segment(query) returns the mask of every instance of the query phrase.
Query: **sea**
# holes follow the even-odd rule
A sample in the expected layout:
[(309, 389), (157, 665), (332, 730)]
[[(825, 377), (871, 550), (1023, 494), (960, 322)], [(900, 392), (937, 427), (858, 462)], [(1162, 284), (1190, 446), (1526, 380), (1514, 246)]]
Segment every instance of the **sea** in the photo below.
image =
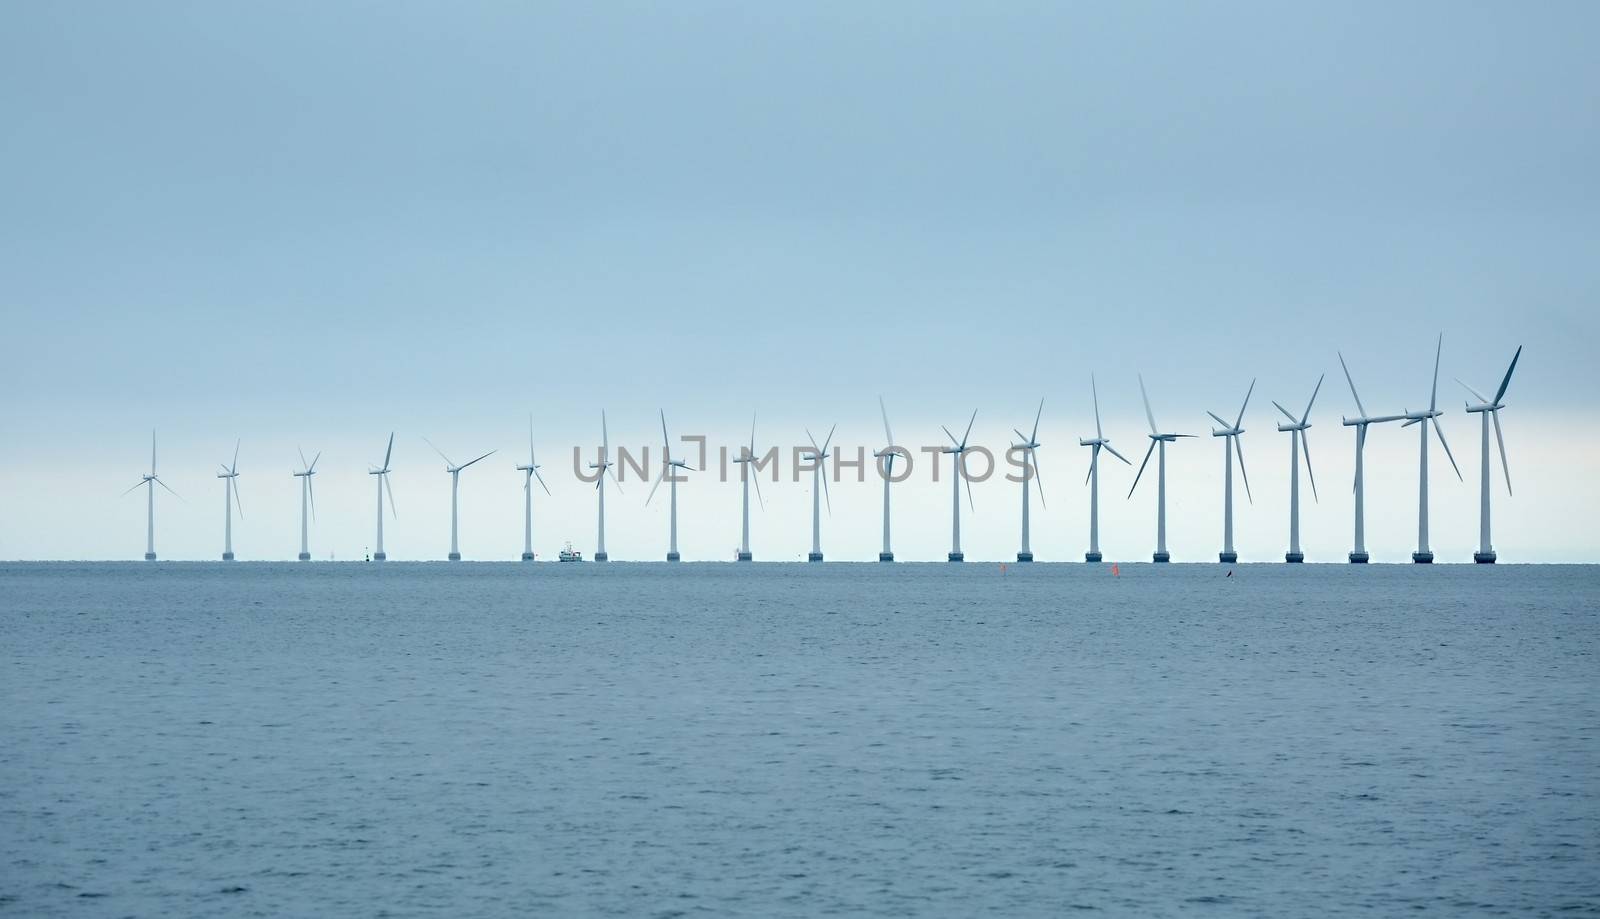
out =
[(703, 563), (128, 563), (0, 564), (0, 914), (23, 916), (1397, 916), (1600, 916), (1600, 566)]

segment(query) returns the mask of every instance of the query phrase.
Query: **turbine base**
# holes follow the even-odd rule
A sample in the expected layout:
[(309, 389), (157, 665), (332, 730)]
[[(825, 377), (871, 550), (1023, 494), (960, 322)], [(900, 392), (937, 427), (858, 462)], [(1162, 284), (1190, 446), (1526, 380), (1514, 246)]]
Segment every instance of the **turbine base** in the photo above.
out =
[[(297, 557), (299, 561), (311, 561), (311, 555), (307, 552), (300, 552)], [(153, 559), (154, 555), (147, 555), (147, 558)]]
[(450, 552), (447, 557), (449, 561), (461, 561), (461, 556), (459, 552)]
[(1432, 552), (1414, 552), (1412, 555), (1413, 562), (1417, 564), (1431, 564), (1434, 560), (1434, 556)]
[(743, 562), (753, 562), (753, 556), (751, 552), (741, 551), (736, 554), (736, 561)]
[(666, 556), (666, 561), (671, 562), (680, 562), (680, 554), (676, 552), (669, 552)]
[(893, 552), (880, 552), (878, 558), (878, 562), (894, 562), (895, 558)]
[(609, 557), (607, 553), (603, 551), (597, 551), (593, 557), (593, 561), (598, 562), (609, 562)]
[(819, 552), (809, 552), (807, 557), (808, 562), (822, 562), (824, 558), (823, 554)]
[(1034, 559), (1032, 552), (1018, 552), (1016, 560), (1020, 563), (1032, 563)]
[(950, 552), (947, 557), (947, 562), (964, 562), (964, 553), (958, 552)]
[(533, 553), (526, 552), (521, 554), (521, 560), (527, 562), (534, 561), (535, 557)]
[(1236, 552), (1219, 552), (1219, 563), (1228, 564), (1237, 564), (1238, 556)]
[(1152, 560), (1155, 563), (1166, 563), (1170, 562), (1170, 553), (1163, 551), (1153, 553)]
[(1352, 551), (1348, 556), (1348, 561), (1353, 564), (1367, 564), (1370, 558), (1367, 552), (1356, 552)]
[(1304, 554), (1299, 552), (1289, 552), (1285, 554), (1285, 563), (1298, 564), (1304, 562)]
[(1489, 552), (1482, 552), (1474, 553), (1474, 562), (1478, 564), (1492, 564), (1496, 563), (1497, 557), (1495, 552), (1491, 551)]
[(1100, 563), (1102, 560), (1102, 554), (1098, 552), (1089, 552), (1085, 554), (1085, 563)]
[(380, 562), (390, 557), (381, 552), (374, 552), (372, 555), (372, 560), (376, 562)]
[(149, 561), (155, 561), (157, 557), (154, 552), (148, 552), (144, 554), (144, 560)]
[(235, 560), (234, 553), (230, 552), (224, 552), (221, 557), (223, 561), (231, 561)]

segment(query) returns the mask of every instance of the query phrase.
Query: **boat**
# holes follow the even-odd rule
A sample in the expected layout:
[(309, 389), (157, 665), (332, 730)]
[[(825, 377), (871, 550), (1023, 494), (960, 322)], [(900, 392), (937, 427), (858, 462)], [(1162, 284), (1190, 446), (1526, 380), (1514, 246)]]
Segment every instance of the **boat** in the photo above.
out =
[(574, 550), (570, 542), (568, 542), (559, 553), (559, 562), (581, 562), (583, 559), (581, 552)]

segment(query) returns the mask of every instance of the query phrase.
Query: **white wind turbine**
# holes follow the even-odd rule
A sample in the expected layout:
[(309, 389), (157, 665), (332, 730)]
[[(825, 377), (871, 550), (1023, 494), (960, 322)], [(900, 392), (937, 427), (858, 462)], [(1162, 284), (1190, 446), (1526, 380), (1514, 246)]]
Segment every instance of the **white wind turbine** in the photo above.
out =
[(761, 496), (759, 485), (759, 471), (754, 450), (755, 438), (755, 415), (753, 412), (750, 443), (748, 448), (741, 448), (741, 455), (734, 460), (741, 468), (742, 494), (742, 512), (741, 543), (735, 559), (741, 562), (751, 562), (753, 558), (750, 546), (750, 516), (749, 499), (751, 482), (755, 481), (758, 500), (764, 510), (764, 501)]
[(1043, 398), (1041, 398), (1031, 434), (1025, 436), (1019, 429), (1013, 429), (1022, 442), (1013, 445), (1013, 449), (1023, 449), (1026, 467), (1023, 474), (1022, 489), (1021, 545), (1017, 557), (1017, 562), (1033, 562), (1030, 541), (1030, 499), (1029, 494), (1030, 480), (1039, 479), (1039, 496), (1043, 507), (1045, 502), (1042, 486), (1036, 459), (1036, 449), (1041, 445), (1037, 440), (1037, 430), (1042, 412)]
[(394, 505), (389, 477), (391, 471), (390, 462), (395, 433), (391, 432), (382, 466), (377, 468), (369, 468), (369, 475), (377, 475), (377, 503), (376, 548), (372, 557), (374, 561), (385, 561), (387, 557), (384, 546), (384, 522), (383, 507), (385, 492), (388, 492), (391, 515), (397, 517), (397, 512)]
[(824, 470), (831, 440), (837, 425), (835, 424), (831, 429), (823, 445), (818, 447), (808, 428), (806, 432), (813, 450), (802, 455), (802, 459), (812, 463), (813, 479), (813, 502), (812, 547), (808, 557), (808, 562), (822, 562), (824, 558), (820, 543), (821, 498), (827, 497), (829, 512), (831, 517), (831, 498), (828, 494), (827, 477)]
[(1234, 423), (1230, 424), (1213, 412), (1206, 413), (1222, 427), (1212, 431), (1212, 436), (1224, 438), (1225, 461), (1224, 512), (1224, 544), (1218, 561), (1225, 564), (1236, 564), (1238, 556), (1234, 546), (1233, 507), (1233, 480), (1232, 476), (1233, 456), (1237, 454), (1241, 474), (1247, 494), (1247, 500), (1254, 504), (1248, 483), (1248, 476), (1242, 454), (1242, 418), (1252, 394), (1255, 380), (1253, 379)]
[(462, 470), (497, 452), (493, 450), (458, 466), (436, 446), (425, 438), (425, 442), (439, 454), (446, 464), (446, 470), (451, 476), (451, 542), (448, 560), (458, 562), (461, 558), (458, 545), (458, 507), (459, 477)]
[(1149, 436), (1151, 443), (1128, 494), (1129, 499), (1136, 488), (1152, 452), (1158, 452), (1158, 486), (1157, 545), (1153, 557), (1153, 562), (1164, 563), (1171, 561), (1166, 545), (1166, 469), (1165, 454), (1166, 444), (1179, 438), (1192, 437), (1196, 435), (1160, 433), (1154, 419), (1141, 373), (1139, 379), (1141, 394), (1150, 428)]
[(142, 476), (140, 481), (123, 493), (125, 495), (142, 486), (148, 487), (147, 500), (147, 548), (144, 558), (148, 561), (157, 560), (154, 548), (153, 507), (153, 488), (157, 483), (181, 500), (183, 500), (158, 477), (156, 470), (156, 434), (152, 430), (152, 452), (150, 473)]
[(606, 414), (602, 410), (602, 429), (603, 439), (599, 463), (590, 463), (588, 468), (598, 470), (596, 478), (596, 487), (598, 500), (597, 523), (597, 549), (594, 555), (594, 562), (607, 562), (609, 558), (605, 546), (605, 516), (604, 483), (606, 476), (610, 475), (621, 493), (620, 481), (610, 470), (613, 465), (609, 458), (609, 444)]
[(1412, 557), (1414, 563), (1429, 564), (1433, 562), (1434, 556), (1429, 547), (1428, 518), (1428, 429), (1431, 424), (1460, 480), (1464, 481), (1454, 460), (1437, 418), (1445, 412), (1437, 409), (1437, 381), (1440, 358), (1442, 351), (1442, 332), (1436, 347), (1436, 358), (1429, 410), (1416, 412), (1406, 411), (1403, 416), (1406, 420), (1402, 423), (1402, 427), (1420, 423), (1418, 548)]
[(1289, 548), (1284, 560), (1289, 563), (1302, 563), (1304, 559), (1299, 540), (1299, 495), (1298, 472), (1300, 451), (1304, 451), (1308, 476), (1313, 492), (1314, 500), (1318, 500), (1306, 432), (1310, 425), (1308, 417), (1324, 379), (1325, 375), (1320, 377), (1305, 411), (1298, 419), (1280, 404), (1274, 400), (1273, 405), (1289, 419), (1289, 424), (1278, 424), (1277, 431), (1291, 433), (1291, 486), (1289, 540)]
[(1474, 557), (1474, 561), (1480, 564), (1495, 563), (1497, 556), (1492, 547), (1490, 524), (1490, 490), (1491, 468), (1489, 446), (1489, 427), (1492, 419), (1509, 497), (1512, 493), (1502, 431), (1497, 412), (1504, 407), (1502, 400), (1522, 350), (1519, 346), (1493, 399), (1487, 399), (1462, 381), (1456, 380), (1479, 400), (1478, 405), (1467, 405), (1465, 410), (1470, 413), (1479, 413), (1481, 417), (1481, 466), (1480, 509), (1480, 546)]
[(307, 464), (303, 452), (297, 447), (302, 463), (302, 470), (293, 473), (294, 477), (302, 479), (301, 545), (298, 560), (308, 562), (311, 558), (308, 545), (308, 527), (307, 508), (309, 503), (311, 518), (314, 519), (314, 492), (312, 486), (312, 478), (315, 474), (315, 467), (320, 457), (320, 452)]
[(1364, 448), (1368, 425), (1403, 419), (1405, 415), (1368, 416), (1356, 391), (1350, 374), (1341, 353), (1339, 358), (1360, 416), (1354, 419), (1346, 417), (1342, 418), (1342, 425), (1356, 427), (1354, 494), (1355, 498), (1354, 515), (1354, 546), (1348, 557), (1350, 563), (1365, 564), (1370, 560), (1364, 542)]
[(237, 504), (242, 519), (242, 507), (237, 496), (237, 461), (240, 443), (236, 441), (236, 448), (232, 464), (228, 466), (222, 466), (217, 476), (225, 480), (225, 545), (221, 560), (228, 561), (234, 560), (232, 541), (232, 512)]
[[(953, 459), (952, 549), (946, 558), (950, 562), (964, 562), (964, 554), (961, 548), (960, 531), (959, 497), (961, 492), (961, 485), (965, 478), (963, 473), (965, 452), (969, 449), (967, 443), (976, 413), (976, 408), (969, 421), (969, 425), (959, 442), (948, 427), (942, 427), (953, 446), (941, 448), (943, 453), (951, 455)], [(969, 500), (969, 508), (975, 511), (969, 483), (967, 489)]]
[(872, 455), (883, 464), (879, 470), (884, 480), (883, 505), (883, 545), (879, 557), (879, 562), (894, 562), (894, 557), (891, 546), (890, 488), (893, 477), (893, 460), (904, 452), (895, 444), (882, 397), (880, 396), (880, 409), (884, 423), (886, 438), (886, 446)]
[(527, 465), (516, 465), (516, 470), (525, 472), (525, 508), (524, 547), (521, 557), (521, 561), (533, 561), (535, 557), (532, 546), (532, 506), (531, 483), (536, 478), (540, 481), (541, 487), (550, 495), (548, 487), (538, 472), (540, 466), (536, 463), (533, 440), (532, 418), (529, 414), (529, 437), (530, 455)]
[(680, 558), (677, 540), (677, 503), (676, 488), (680, 476), (673, 470), (688, 470), (688, 464), (681, 460), (672, 460), (670, 453), (670, 439), (664, 417), (664, 409), (661, 409), (661, 417), (663, 436), (663, 466), (662, 473), (653, 486), (645, 504), (649, 504), (662, 480), (669, 480), (670, 502), (669, 548), (666, 558), (667, 562), (678, 562)]
[(1098, 458), (1102, 447), (1127, 465), (1132, 463), (1110, 446), (1111, 441), (1103, 436), (1098, 403), (1097, 389), (1093, 375), (1091, 375), (1091, 384), (1094, 400), (1096, 435), (1093, 439), (1079, 439), (1080, 446), (1092, 447), (1091, 462), (1086, 479), (1091, 488), (1089, 535), (1089, 549), (1085, 556), (1085, 561), (1091, 563), (1102, 562), (1102, 556), (1098, 543)]

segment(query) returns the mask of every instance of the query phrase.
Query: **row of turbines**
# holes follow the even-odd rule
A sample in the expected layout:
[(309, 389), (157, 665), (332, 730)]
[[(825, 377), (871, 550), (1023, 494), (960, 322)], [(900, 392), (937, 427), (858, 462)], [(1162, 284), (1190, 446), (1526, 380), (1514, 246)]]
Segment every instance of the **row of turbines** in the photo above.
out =
[[(1443, 336), (1439, 336), (1427, 409), (1377, 416), (1366, 411), (1341, 352), (1338, 357), (1359, 415), (1341, 421), (1355, 430), (1354, 543), (1348, 562), (1366, 563), (1364, 510), (1364, 447), (1370, 425), (1398, 421), (1419, 428), (1418, 544), (1412, 562), (1429, 564), (1435, 559), (1429, 545), (1429, 431), (1431, 427), (1459, 479), (1461, 475), (1439, 422), (1438, 381)], [(1508, 495), (1511, 487), (1499, 412), (1522, 349), (1519, 345), (1492, 399), (1464, 383), (1460, 384), (1478, 401), (1466, 403), (1464, 411), (1481, 416), (1480, 540), (1474, 561), (1492, 564), (1497, 558), (1491, 542), (1491, 459), (1489, 433), (1493, 426)], [(1291, 435), (1288, 563), (1304, 562), (1299, 536), (1301, 457), (1315, 500), (1316, 486), (1307, 436), (1311, 414), (1325, 377), (1320, 376), (1304, 409), (1297, 415), (1274, 400), (1273, 405), (1284, 418), (1276, 430)], [(1233, 520), (1235, 460), (1248, 499), (1253, 503), (1242, 447), (1243, 423), (1255, 385), (1253, 379), (1232, 422), (1214, 412), (1206, 412), (1217, 424), (1210, 436), (1222, 439), (1224, 456), (1224, 517), (1220, 563), (1236, 563)], [(1138, 381), (1149, 430), (1149, 445), (1127, 495), (1133, 496), (1153, 455), (1156, 459), (1157, 518), (1154, 563), (1170, 561), (1166, 543), (1166, 470), (1168, 445), (1198, 435), (1163, 431), (1157, 423), (1141, 374)], [(1113, 448), (1101, 425), (1097, 385), (1091, 375), (1096, 435), (1078, 442), (1092, 451), (1086, 479), (1090, 500), (1086, 562), (1099, 562), (1099, 463), (1102, 450), (1131, 467), (1131, 461)], [(964, 484), (970, 510), (974, 506), (965, 460), (976, 411), (959, 439), (949, 427), (942, 428), (950, 443), (940, 451), (952, 457), (952, 544), (947, 561), (962, 562), (960, 500)], [(810, 562), (822, 562), (822, 502), (832, 509), (825, 468), (836, 424), (820, 445), (807, 429), (810, 450), (801, 453), (813, 475)], [(1039, 501), (1044, 499), (1036, 459), (1038, 427), (1044, 405), (1042, 399), (1029, 434), (1014, 428), (1023, 462), (1020, 562), (1033, 562), (1030, 540), (1031, 484), (1037, 484)], [(649, 504), (664, 481), (670, 486), (668, 562), (679, 562), (677, 535), (677, 485), (690, 464), (673, 457), (664, 409), (661, 414), (664, 458), (645, 504)], [(732, 461), (741, 466), (741, 538), (736, 560), (751, 562), (750, 485), (755, 482), (757, 501), (763, 506), (758, 469), (754, 418), (748, 443)], [(886, 445), (872, 454), (884, 471), (881, 563), (895, 561), (891, 541), (891, 489), (895, 459), (910, 455), (894, 441), (886, 407), (879, 398)], [(605, 497), (607, 477), (620, 489), (609, 447), (608, 427), (602, 410), (602, 440), (597, 462), (587, 465), (594, 471), (597, 502), (597, 543), (593, 561), (608, 561), (605, 543)], [(397, 516), (390, 479), (394, 434), (390, 435), (382, 464), (368, 468), (377, 488), (376, 547), (372, 560), (384, 561), (384, 497), (391, 517)], [(533, 483), (550, 494), (535, 457), (531, 416), (528, 460), (514, 467), (524, 474), (524, 561), (533, 561)], [(308, 460), (300, 452), (301, 468), (292, 474), (301, 480), (301, 543), (298, 559), (309, 560), (309, 521), (315, 517), (314, 478), (320, 452)], [(494, 454), (494, 450), (459, 465), (427, 438), (451, 477), (451, 531), (449, 560), (459, 561), (459, 484), (462, 471)], [(243, 515), (238, 492), (238, 444), (231, 461), (216, 473), (225, 486), (224, 561), (233, 561), (232, 532), (234, 510)], [(152, 433), (151, 470), (129, 489), (147, 488), (147, 560), (155, 561), (154, 490), (157, 485), (176, 495), (157, 473), (155, 437)], [(580, 558), (576, 553), (563, 553), (564, 561)]]

